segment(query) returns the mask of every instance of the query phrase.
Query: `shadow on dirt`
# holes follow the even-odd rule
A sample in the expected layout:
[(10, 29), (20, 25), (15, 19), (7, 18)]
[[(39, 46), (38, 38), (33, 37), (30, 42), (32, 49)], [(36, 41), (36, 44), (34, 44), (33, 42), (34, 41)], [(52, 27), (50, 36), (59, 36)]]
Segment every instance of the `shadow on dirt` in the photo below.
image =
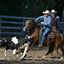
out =
[(0, 60), (0, 64), (64, 64), (64, 62), (60, 61), (62, 62), (56, 61), (49, 61), (51, 62), (47, 61), (43, 62), (44, 61), (34, 61), (30, 62), (29, 60), (29, 62), (25, 60), (21, 61), (10, 61), (4, 60)]

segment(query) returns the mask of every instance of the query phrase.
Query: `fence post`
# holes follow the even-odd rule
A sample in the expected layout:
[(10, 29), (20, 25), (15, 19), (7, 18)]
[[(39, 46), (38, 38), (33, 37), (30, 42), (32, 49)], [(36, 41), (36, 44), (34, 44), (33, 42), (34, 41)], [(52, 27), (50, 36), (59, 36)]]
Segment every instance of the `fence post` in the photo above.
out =
[[(0, 16), (0, 28), (2, 25), (2, 18)], [(0, 40), (1, 38), (1, 27), (0, 29)]]
[[(24, 28), (24, 21), (23, 19), (23, 23), (22, 27)], [(24, 31), (22, 29), (22, 33), (24, 36)]]

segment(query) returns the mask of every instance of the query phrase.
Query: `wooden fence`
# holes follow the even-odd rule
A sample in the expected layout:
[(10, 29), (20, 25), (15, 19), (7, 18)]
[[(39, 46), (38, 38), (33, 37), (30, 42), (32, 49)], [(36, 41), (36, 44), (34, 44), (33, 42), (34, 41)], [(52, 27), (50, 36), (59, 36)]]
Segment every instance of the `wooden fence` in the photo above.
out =
[[(30, 34), (28, 32), (24, 32), (23, 29), (24, 25), (26, 20), (31, 19), (35, 20), (37, 18), (27, 17), (22, 17), (10, 16), (6, 16), (0, 15), (0, 39), (6, 38), (4, 39), (9, 39), (14, 36), (16, 35), (25, 34)], [(57, 24), (61, 26), (59, 27), (62, 27), (64, 30), (64, 22), (60, 22)]]

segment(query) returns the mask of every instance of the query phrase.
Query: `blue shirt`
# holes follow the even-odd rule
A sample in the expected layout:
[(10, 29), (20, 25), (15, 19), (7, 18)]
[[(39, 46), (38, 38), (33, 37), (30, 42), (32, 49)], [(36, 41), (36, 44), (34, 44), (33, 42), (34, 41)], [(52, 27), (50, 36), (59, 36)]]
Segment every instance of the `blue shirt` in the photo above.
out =
[[(59, 15), (55, 15), (54, 17), (55, 21), (57, 21), (61, 22), (62, 20), (60, 17), (58, 20), (57, 16)], [(53, 16), (51, 15), (50, 15), (51, 17)]]
[(52, 23), (51, 17), (49, 15), (46, 19), (45, 15), (42, 16), (39, 16), (36, 20), (42, 19), (43, 21), (44, 19), (43, 25), (44, 23), (44, 27), (46, 27), (51, 28), (52, 26), (51, 22)]

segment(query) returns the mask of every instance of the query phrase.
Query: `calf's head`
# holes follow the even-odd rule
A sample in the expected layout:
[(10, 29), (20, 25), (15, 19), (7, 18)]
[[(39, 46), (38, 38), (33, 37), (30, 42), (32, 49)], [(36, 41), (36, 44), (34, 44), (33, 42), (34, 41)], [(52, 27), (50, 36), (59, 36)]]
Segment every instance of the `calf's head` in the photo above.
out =
[(2, 39), (1, 41), (0, 39), (0, 47), (6, 46), (5, 45), (8, 41), (6, 39)]

